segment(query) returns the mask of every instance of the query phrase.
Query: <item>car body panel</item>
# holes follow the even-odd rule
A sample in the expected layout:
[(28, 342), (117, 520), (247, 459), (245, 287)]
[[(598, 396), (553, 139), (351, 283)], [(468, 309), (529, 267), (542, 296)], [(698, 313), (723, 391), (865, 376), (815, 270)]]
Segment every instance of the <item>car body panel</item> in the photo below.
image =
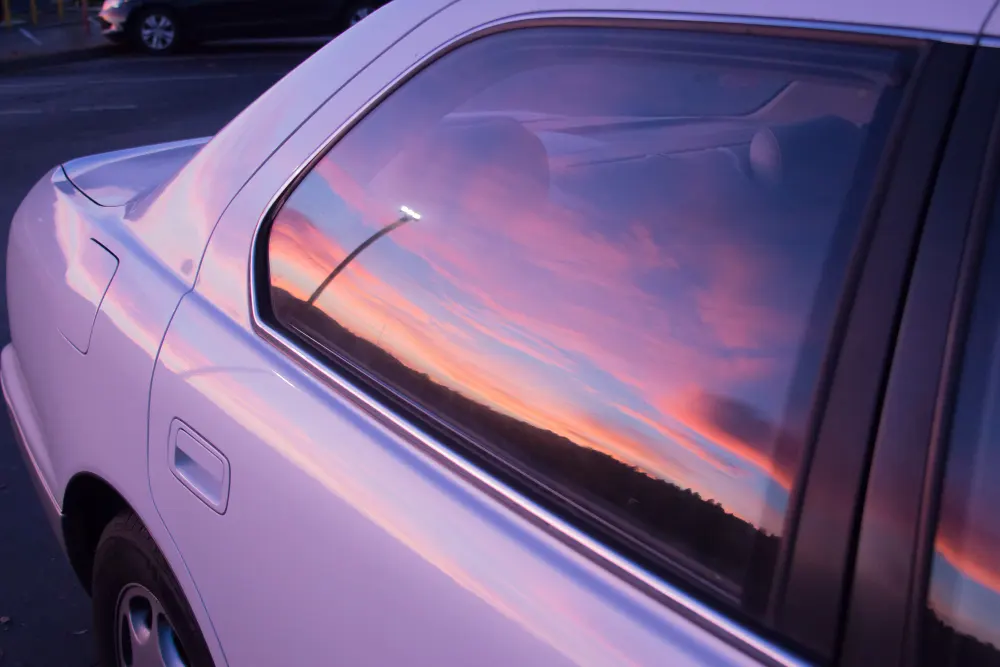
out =
[[(82, 469), (104, 476), (103, 465), (113, 466), (117, 480), (125, 469), (145, 468), (145, 456), (133, 446), (136, 426), (141, 440), (145, 429), (143, 412), (153, 362), (169, 318), (187, 285), (178, 276), (166, 272), (155, 256), (147, 255), (123, 222), (123, 208), (100, 207), (85, 197), (56, 170), (33, 189), (14, 217), (8, 247), (7, 281), (11, 331), (27, 386), (35, 400), (46, 450), (39, 457), (53, 462), (47, 483), (59, 499), (71, 477)], [(94, 323), (87, 355), (75, 347), (60, 330), (60, 318), (72, 313), (88, 300), (87, 284), (92, 278), (79, 261), (94, 239), (120, 260)], [(126, 474), (120, 491), (127, 497), (144, 494), (146, 485)], [(101, 368), (115, 368), (115, 373), (93, 372)]]
[[(707, 2), (700, 0), (672, 0), (668, 3), (654, 0), (630, 0), (626, 3), (610, 3), (605, 0), (579, 0), (572, 3), (571, 12), (612, 14), (618, 12), (623, 16), (629, 13), (648, 12), (668, 19), (672, 16), (688, 21), (701, 19), (709, 22), (794, 23), (809, 25), (835, 24), (830, 26), (863, 31), (865, 26), (890, 28), (889, 32), (912, 30), (971, 37), (978, 34), (994, 3), (990, 0), (968, 0), (950, 5), (929, 1), (911, 3), (852, 0), (834, 3), (817, 1), (801, 2), (794, 0), (714, 0)], [(475, 12), (477, 20), (483, 23), (502, 18), (548, 11), (569, 11), (566, 5), (533, 0), (511, 0), (503, 3), (455, 3), (455, 10)], [(457, 13), (448, 17), (460, 25)]]
[(165, 143), (99, 154), (71, 160), (62, 165), (67, 178), (93, 201), (103, 206), (123, 206), (152, 191), (172, 176), (192, 158), (212, 137), (194, 139)]
[(60, 504), (49, 487), (47, 480), (52, 478), (52, 464), (46, 456), (47, 450), (43, 443), (40, 425), (30, 394), (27, 390), (17, 354), (12, 344), (5, 345), (0, 356), (0, 383), (13, 427), (15, 441), (18, 446), (49, 523), (61, 546), (65, 546), (61, 526), (61, 515)]
[[(188, 287), (179, 274), (168, 271), (158, 256), (149, 253), (124, 220), (125, 207), (99, 207), (69, 182), (61, 168), (55, 168), (38, 181), (21, 204), (12, 220), (7, 251), (7, 298), (12, 344), (3, 357), (8, 404), (21, 428), (28, 459), (39, 470), (40, 485), (49, 490), (60, 514), (68, 485), (75, 476), (85, 474), (107, 480), (144, 521), (175, 572), (219, 665), (226, 664), (198, 593), (153, 506), (145, 471), (148, 392), (153, 365), (170, 316)], [(82, 249), (97, 241), (120, 261), (94, 320), (86, 355), (61, 333), (58, 316), (76, 309), (89, 290), (83, 289), (90, 275), (78, 262)], [(17, 364), (6, 365), (16, 353)]]

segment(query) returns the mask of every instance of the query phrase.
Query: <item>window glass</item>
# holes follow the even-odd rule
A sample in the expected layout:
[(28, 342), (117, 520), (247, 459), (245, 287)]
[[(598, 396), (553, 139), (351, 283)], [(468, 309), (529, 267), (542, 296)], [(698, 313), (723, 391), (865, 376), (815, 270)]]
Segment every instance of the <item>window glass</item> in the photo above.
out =
[(271, 222), (267, 258), (270, 319), (481, 465), (652, 568), (661, 568), (753, 614), (766, 594), (797, 472), (816, 385), (868, 187), (899, 97), (904, 70), (894, 50), (782, 39), (619, 28), (551, 27), (502, 32), (462, 46), (421, 71), (354, 126), (303, 178)]
[(921, 654), (924, 665), (943, 666), (1000, 665), (1000, 511), (1000, 482), (1000, 310), (997, 289), (1000, 284), (1000, 235), (995, 224), (988, 243), (967, 341), (950, 440), (933, 554)]

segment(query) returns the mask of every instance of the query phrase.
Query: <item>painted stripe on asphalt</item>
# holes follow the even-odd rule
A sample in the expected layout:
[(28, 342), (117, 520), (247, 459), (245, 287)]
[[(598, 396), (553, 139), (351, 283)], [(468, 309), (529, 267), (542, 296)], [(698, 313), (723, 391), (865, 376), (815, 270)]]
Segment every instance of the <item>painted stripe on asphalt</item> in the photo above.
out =
[[(292, 49), (286, 50), (272, 49), (252, 52), (227, 52), (199, 53), (191, 55), (171, 55), (167, 64), (177, 64), (187, 62), (212, 63), (219, 62), (252, 60), (272, 63), (285, 60), (304, 61), (319, 49)], [(127, 62), (136, 64), (159, 63), (164, 64), (163, 56), (129, 55)]]
[(19, 28), (19, 32), (25, 37), (31, 41), (36, 45), (41, 46), (42, 42), (34, 35), (25, 28)]
[[(85, 106), (70, 108), (69, 112), (83, 113), (88, 112), (119, 111), (129, 111), (138, 109), (138, 105), (97, 105), (93, 106)], [(38, 115), (41, 114), (54, 114), (61, 112), (58, 110), (24, 109), (0, 109), (0, 116)]]
[[(240, 78), (242, 76), (261, 76), (266, 73), (254, 72), (245, 74), (225, 73), (206, 75), (188, 75), (153, 77), (131, 77), (100, 79), (87, 79), (78, 81), (68, 77), (63, 77), (50, 81), (27, 81), (16, 83), (0, 83), (0, 90), (21, 90), (27, 88), (63, 87), (70, 85), (89, 86), (146, 83), (190, 81), (203, 81)], [(265, 74), (273, 76), (270, 72)]]
[[(173, 63), (189, 61), (236, 60), (274, 58), (283, 57), (304, 59), (327, 44), (334, 36), (326, 37), (278, 38), (247, 39), (218, 41), (206, 45), (202, 53), (171, 55), (169, 62)], [(165, 62), (161, 55), (133, 55), (128, 58), (129, 62)], [(254, 47), (260, 49), (255, 51)]]
[(139, 107), (136, 105), (95, 105), (93, 106), (87, 106), (75, 107), (70, 109), (71, 112), (88, 112), (103, 111), (126, 110), (134, 110)]

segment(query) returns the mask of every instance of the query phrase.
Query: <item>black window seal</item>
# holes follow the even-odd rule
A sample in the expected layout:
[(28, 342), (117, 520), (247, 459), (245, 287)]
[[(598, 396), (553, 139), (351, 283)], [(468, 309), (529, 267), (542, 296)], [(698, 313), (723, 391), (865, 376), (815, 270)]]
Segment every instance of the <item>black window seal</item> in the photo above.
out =
[[(417, 72), (461, 45), (495, 32), (534, 26), (581, 26), (654, 28), (801, 38), (819, 41), (885, 46), (923, 54), (907, 88), (912, 91), (926, 75), (927, 60), (947, 60), (944, 54), (934, 55), (935, 48), (951, 54), (968, 49), (956, 45), (965, 39), (934, 42), (918, 38), (935, 35), (864, 26), (855, 31), (849, 26), (757, 20), (741, 23), (741, 16), (728, 22), (705, 20), (705, 16), (667, 19), (660, 15), (639, 16), (627, 13), (593, 16), (547, 14), (541, 17), (521, 16), (485, 25), (459, 36), (423, 58), (374, 97), (328, 138), (282, 187), (259, 220), (253, 240), (250, 283), (251, 319), (255, 330), (282, 350), (292, 353), (300, 364), (340, 389), (349, 388), (353, 400), (361, 402), (375, 416), (399, 428), (399, 413), (386, 414), (383, 399), (369, 396), (336, 373), (357, 374), (342, 364), (339, 369), (317, 360), (317, 350), (302, 346), (302, 341), (291, 340), (269, 317), (269, 296), (266, 289), (254, 287), (269, 285), (265, 245), (257, 242), (268, 234), (272, 217), (303, 178), (331, 147), (373, 108)], [(753, 619), (740, 617), (738, 611), (689, 594), (684, 583), (652, 573), (608, 547), (617, 558), (595, 553), (594, 546), (582, 546), (582, 542), (597, 543), (574, 535), (568, 542), (580, 552), (613, 569), (700, 625), (765, 663), (789, 665), (828, 661), (829, 654), (815, 650), (795, 632), (795, 622), (775, 631), (759, 626)], [(878, 184), (895, 168), (897, 151), (886, 146), (886, 155), (879, 166)], [(893, 126), (912, 126), (909, 108), (899, 109)], [(839, 588), (833, 594), (835, 607), (840, 608), (844, 575), (835, 578)], [(795, 572), (796, 554), (791, 554), (784, 565), (791, 572)], [(784, 597), (770, 601), (773, 610), (781, 609)], [(863, 224), (877, 228), (874, 211)], [(882, 192), (871, 192), (869, 200), (881, 203)], [(899, 137), (892, 143), (904, 144), (899, 129), (891, 134)], [(547, 508), (540, 507), (541, 515), (557, 516)], [(938, 84), (948, 82), (946, 77), (934, 77)], [(855, 326), (853, 322), (842, 332), (845, 336)], [(824, 371), (832, 377), (836, 370), (831, 366)], [(948, 99), (938, 88), (938, 98)], [(412, 414), (416, 406), (410, 406), (405, 412)], [(405, 426), (414, 427), (412, 416)], [(492, 471), (476, 471), (492, 477)], [(771, 618), (781, 618), (774, 610)], [(551, 531), (553, 522), (547, 519)], [(791, 646), (790, 652), (781, 646)]]
[(939, 166), (972, 48), (934, 42), (926, 53), (905, 120), (887, 167), (883, 171), (882, 190), (872, 202), (877, 219), (850, 308), (850, 312), (828, 388), (826, 410), (819, 425), (803, 492), (797, 525), (782, 589), (774, 610), (777, 627), (828, 660), (836, 660), (842, 628), (846, 588), (854, 563), (854, 549), (876, 424), (901, 311), (899, 300), (906, 288), (933, 181)]
[[(923, 609), (927, 597), (950, 435), (969, 326), (980, 282), (980, 267), (986, 258), (987, 236), (1000, 230), (1000, 102), (998, 102), (988, 140), (988, 150), (973, 213), (969, 236), (963, 255), (961, 272), (956, 290), (956, 301), (945, 352), (941, 386), (935, 408), (935, 422), (932, 430), (918, 522), (916, 557), (912, 578), (913, 584), (906, 627), (903, 665), (918, 665), (919, 640)], [(990, 83), (1000, 82), (1000, 48), (980, 49), (990, 61)]]
[(983, 239), (992, 211), (1000, 167), (1000, 51), (976, 49), (930, 204), (905, 301), (872, 457), (844, 631), (842, 664), (916, 665), (922, 607), (926, 594), (945, 451), (950, 432), (951, 416)]

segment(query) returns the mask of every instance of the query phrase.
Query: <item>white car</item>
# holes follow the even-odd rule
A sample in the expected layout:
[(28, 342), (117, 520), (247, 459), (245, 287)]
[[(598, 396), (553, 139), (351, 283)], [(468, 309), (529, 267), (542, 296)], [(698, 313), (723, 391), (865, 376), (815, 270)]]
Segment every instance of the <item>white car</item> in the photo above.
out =
[(1000, 20), (990, 0), (943, 2), (788, 0), (397, 0), (339, 37), (271, 88), (216, 136), (87, 157), (56, 166), (26, 196), (11, 225), (6, 268), (11, 342), (1, 352), (0, 376), (19, 442), (55, 530), (93, 605), (101, 664), (118, 667), (701, 665), (996, 665), (1000, 643), (1000, 400), (998, 367), (1000, 232), (994, 213), (1000, 158)]

